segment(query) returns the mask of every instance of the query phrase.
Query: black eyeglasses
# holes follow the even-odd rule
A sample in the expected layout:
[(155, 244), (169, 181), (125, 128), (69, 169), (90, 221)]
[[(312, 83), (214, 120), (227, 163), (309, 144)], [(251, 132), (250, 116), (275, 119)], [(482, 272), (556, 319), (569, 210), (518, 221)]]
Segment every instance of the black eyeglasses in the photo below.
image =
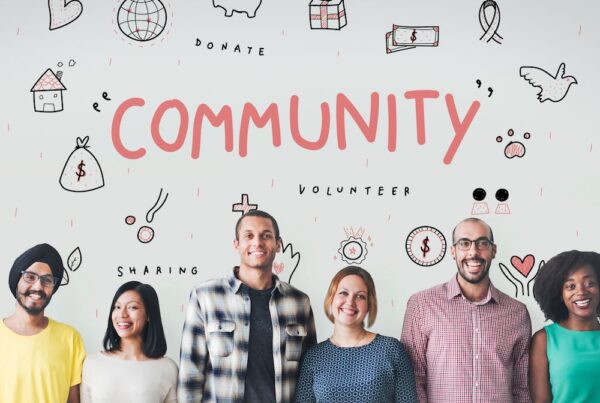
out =
[(36, 273), (27, 271), (21, 271), (22, 277), (27, 283), (32, 284), (39, 280), (42, 286), (45, 287), (55, 286), (59, 281), (60, 279), (51, 275), (45, 275), (41, 276)]
[(472, 240), (467, 238), (462, 238), (456, 241), (453, 245), (459, 249), (465, 251), (470, 249), (472, 244), (475, 243), (476, 249), (479, 250), (487, 250), (491, 248), (493, 244), (493, 242), (487, 238), (483, 237), (476, 240)]

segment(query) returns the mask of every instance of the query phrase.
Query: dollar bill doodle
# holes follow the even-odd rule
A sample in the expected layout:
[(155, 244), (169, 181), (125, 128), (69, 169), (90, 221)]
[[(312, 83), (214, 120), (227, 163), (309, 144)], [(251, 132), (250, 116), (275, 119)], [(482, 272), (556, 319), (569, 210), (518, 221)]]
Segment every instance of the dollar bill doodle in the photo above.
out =
[(409, 26), (393, 25), (392, 31), (386, 33), (386, 53), (391, 53), (404, 50), (412, 49), (416, 47), (437, 47), (439, 43), (439, 26)]

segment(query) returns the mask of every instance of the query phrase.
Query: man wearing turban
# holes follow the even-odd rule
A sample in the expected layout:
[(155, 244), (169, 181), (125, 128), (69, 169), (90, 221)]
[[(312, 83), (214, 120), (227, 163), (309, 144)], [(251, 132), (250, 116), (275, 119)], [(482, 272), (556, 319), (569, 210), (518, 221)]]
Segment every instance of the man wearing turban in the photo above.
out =
[(63, 276), (64, 268), (60, 254), (49, 244), (39, 244), (27, 250), (15, 260), (9, 274), (9, 288), (16, 299), (15, 312), (0, 322), (0, 402), (33, 402), (48, 403), (59, 402), (78, 403), (82, 365), (85, 354), (82, 338), (76, 330), (67, 325), (46, 317), (43, 312), (59, 288)]

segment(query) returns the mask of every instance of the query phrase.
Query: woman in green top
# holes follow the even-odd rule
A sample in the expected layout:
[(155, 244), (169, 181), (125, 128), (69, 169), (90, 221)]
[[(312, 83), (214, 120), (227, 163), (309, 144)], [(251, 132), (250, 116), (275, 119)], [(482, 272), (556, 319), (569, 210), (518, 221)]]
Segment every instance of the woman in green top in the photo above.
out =
[(530, 350), (529, 371), (531, 397), (534, 403), (558, 402), (579, 403), (600, 402), (600, 309), (599, 305), (600, 295), (599, 281), (600, 277), (600, 254), (593, 252), (581, 252), (576, 250), (561, 253), (551, 259), (539, 270), (533, 290), (534, 296), (546, 317), (554, 322), (534, 334)]

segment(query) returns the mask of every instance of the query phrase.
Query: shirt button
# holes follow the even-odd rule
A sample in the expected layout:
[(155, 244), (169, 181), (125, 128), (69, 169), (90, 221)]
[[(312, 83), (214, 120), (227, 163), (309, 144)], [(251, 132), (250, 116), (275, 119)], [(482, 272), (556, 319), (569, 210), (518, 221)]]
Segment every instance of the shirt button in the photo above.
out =
[(249, 324), (248, 322), (245, 322), (245, 323), (246, 328)]

